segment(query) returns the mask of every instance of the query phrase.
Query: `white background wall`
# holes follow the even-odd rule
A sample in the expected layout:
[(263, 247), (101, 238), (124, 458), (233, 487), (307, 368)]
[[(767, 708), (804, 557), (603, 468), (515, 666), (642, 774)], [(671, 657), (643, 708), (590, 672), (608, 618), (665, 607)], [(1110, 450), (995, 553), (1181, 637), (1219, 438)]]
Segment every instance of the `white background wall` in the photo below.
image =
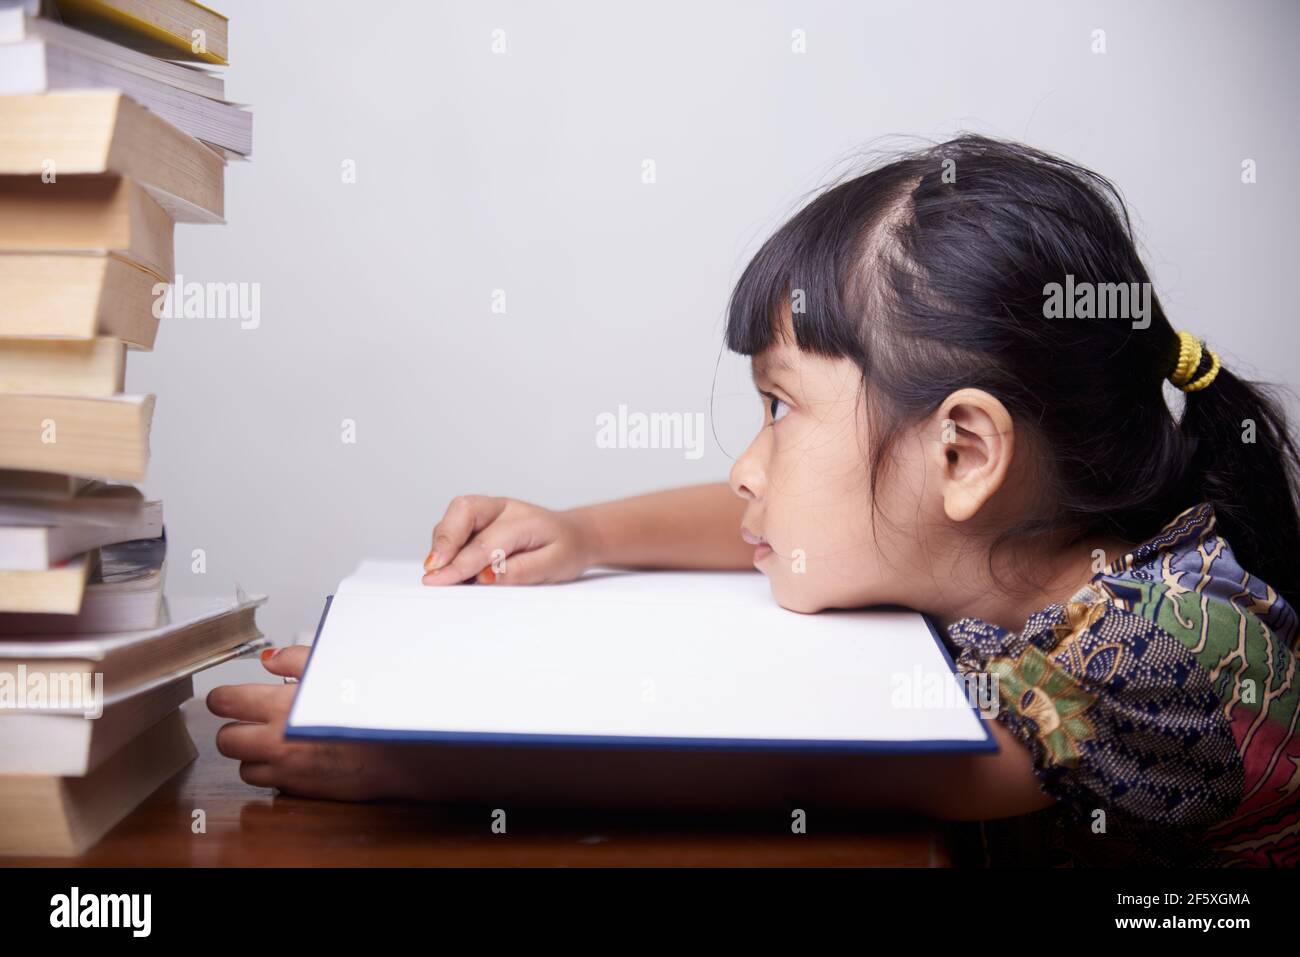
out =
[[(227, 226), (177, 229), (177, 267), (186, 280), (260, 283), (260, 327), (213, 319), (167, 320), (154, 353), (131, 356), (127, 389), (158, 394), (148, 492), (164, 498), (173, 559), (168, 590), (183, 595), (244, 588), (272, 596), (259, 620), (278, 643), (315, 624), (323, 598), (362, 556), (424, 558), (431, 528), (452, 495), (468, 492), (507, 494), (559, 508), (664, 486), (725, 479), (731, 460), (710, 442), (697, 461), (676, 450), (599, 450), (594, 441), (596, 414), (618, 410), (707, 412), (726, 299), (745, 262), (765, 236), (847, 161), (899, 134), (942, 140), (960, 128), (1014, 138), (1067, 155), (1113, 178), (1131, 202), (1158, 290), (1176, 325), (1204, 335), (1232, 368), (1295, 387), (1300, 341), (1292, 305), (1300, 200), (1292, 164), (1300, 151), (1294, 100), (1300, 73), (1294, 51), (1300, 8), (1292, 2), (718, 2), (310, 2), (306, 0), (220, 0), (232, 23), (228, 96), (255, 107), (255, 159), (227, 171)], [(197, 688), (263, 676), (256, 662), (235, 662), (202, 675)], [(1242, 159), (1258, 161), (1258, 183), (1240, 183)], [(207, 575), (190, 574), (188, 555), (206, 550)], [(491, 313), (492, 289), (506, 290), (507, 315)], [(341, 442), (341, 420), (356, 420), (357, 444)], [(640, 182), (645, 158), (657, 162), (658, 183)], [(491, 53), (492, 30), (505, 30), (507, 54)], [(1107, 53), (1092, 54), (1092, 30), (1105, 29)], [(806, 31), (807, 53), (791, 53), (793, 30)], [(355, 160), (356, 183), (342, 183), (341, 165)]]

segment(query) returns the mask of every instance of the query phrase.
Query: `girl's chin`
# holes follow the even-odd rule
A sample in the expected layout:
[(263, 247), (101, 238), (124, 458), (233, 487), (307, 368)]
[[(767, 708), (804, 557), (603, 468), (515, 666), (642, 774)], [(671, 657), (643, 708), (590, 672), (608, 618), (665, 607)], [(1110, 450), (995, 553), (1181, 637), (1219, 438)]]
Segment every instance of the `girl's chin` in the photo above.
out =
[(791, 583), (768, 576), (771, 593), (777, 605), (786, 610), (803, 614), (814, 614), (828, 607), (813, 597), (802, 593), (797, 589), (789, 587)]

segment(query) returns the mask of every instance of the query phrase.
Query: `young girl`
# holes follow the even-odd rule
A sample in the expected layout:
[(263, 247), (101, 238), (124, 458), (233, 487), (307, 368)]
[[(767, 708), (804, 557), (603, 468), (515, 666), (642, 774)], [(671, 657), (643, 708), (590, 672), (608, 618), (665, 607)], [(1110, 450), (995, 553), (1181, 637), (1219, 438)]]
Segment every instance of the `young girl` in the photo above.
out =
[[(1295, 486), (1300, 460), (1277, 403), (1233, 374), (1203, 342), (1171, 327), (1138, 256), (1123, 202), (1109, 180), (1059, 158), (1016, 144), (968, 135), (890, 162), (824, 192), (769, 239), (745, 270), (731, 299), (726, 344), (750, 357), (765, 423), (731, 471), (730, 483), (680, 489), (557, 513), (507, 498), (455, 498), (434, 531), (425, 583), (528, 584), (572, 579), (588, 567), (759, 568), (779, 604), (798, 613), (896, 602), (928, 613), (945, 629), (959, 670), (997, 678), (996, 756), (945, 758), (931, 774), (897, 782), (897, 804), (940, 817), (979, 821), (989, 862), (1294, 865), (1300, 857), (1300, 755), (1296, 612), (1300, 591), (1300, 539)], [(293, 688), (247, 685), (213, 690), (212, 710), (245, 722), (224, 726), (217, 740), (250, 784), (347, 799), (437, 797), (396, 748), (287, 744), (280, 737)], [(291, 648), (266, 663), (275, 674), (300, 674), (307, 649)]]

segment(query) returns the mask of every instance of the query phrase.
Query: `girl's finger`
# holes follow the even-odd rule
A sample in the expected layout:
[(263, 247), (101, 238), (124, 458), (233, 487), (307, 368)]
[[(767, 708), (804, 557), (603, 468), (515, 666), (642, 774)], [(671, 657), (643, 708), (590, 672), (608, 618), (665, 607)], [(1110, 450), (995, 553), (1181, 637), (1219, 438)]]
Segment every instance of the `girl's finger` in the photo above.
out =
[(272, 762), (276, 757), (282, 742), (273, 725), (251, 722), (232, 722), (222, 726), (218, 731), (216, 737), (216, 745), (219, 752), (226, 757), (247, 762)]
[(451, 501), (443, 518), (434, 528), (431, 550), (425, 561), (425, 571), (433, 571), (443, 567), (451, 561), (471, 536), (485, 528), (499, 516), (504, 509), (507, 501), (504, 497), (470, 495), (458, 496)]
[(493, 572), (489, 582), (496, 584), (513, 584), (517, 585), (546, 583), (552, 579), (554, 572), (554, 564), (557, 558), (557, 550), (549, 545), (529, 551), (520, 551), (507, 557)]
[(273, 788), (277, 786), (276, 782), (278, 778), (274, 764), (263, 762), (241, 762), (239, 770), (241, 779), (246, 783), (254, 787)]
[(504, 527), (495, 526), (476, 536), (462, 547), (451, 562), (434, 571), (426, 573), (422, 580), (424, 584), (433, 585), (457, 584), (474, 577), (494, 564), (508, 561), (514, 553), (538, 547), (536, 531), (531, 524), (520, 523)]
[(244, 721), (267, 723), (278, 713), (283, 711), (283, 704), (280, 700), (287, 689), (283, 684), (274, 685), (270, 684), (249, 683), (237, 685), (224, 685), (213, 688), (206, 697), (207, 707), (214, 715)]
[(433, 571), (427, 572), (422, 579), (423, 583), (429, 585), (444, 585), (460, 583), (474, 577), (484, 569), (490, 567), (494, 560), (494, 554), (498, 559), (508, 556), (509, 551), (499, 544), (501, 531), (494, 531), (490, 540), (482, 536), (474, 538), (459, 550), (452, 561)]
[(290, 645), (277, 648), (269, 648), (262, 651), (261, 661), (267, 671), (278, 676), (301, 677), (303, 671), (310, 654), (311, 646), (305, 645)]

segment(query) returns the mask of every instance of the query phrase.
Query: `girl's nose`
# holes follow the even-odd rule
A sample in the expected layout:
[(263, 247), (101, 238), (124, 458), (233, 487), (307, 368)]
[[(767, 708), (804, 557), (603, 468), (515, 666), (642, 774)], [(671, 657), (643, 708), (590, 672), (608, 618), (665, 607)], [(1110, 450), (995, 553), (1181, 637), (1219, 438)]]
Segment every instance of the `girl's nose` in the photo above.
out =
[(759, 433), (733, 465), (729, 477), (730, 488), (742, 499), (749, 500), (761, 498), (765, 488), (765, 472), (764, 465), (770, 440), (770, 429), (762, 428)]

